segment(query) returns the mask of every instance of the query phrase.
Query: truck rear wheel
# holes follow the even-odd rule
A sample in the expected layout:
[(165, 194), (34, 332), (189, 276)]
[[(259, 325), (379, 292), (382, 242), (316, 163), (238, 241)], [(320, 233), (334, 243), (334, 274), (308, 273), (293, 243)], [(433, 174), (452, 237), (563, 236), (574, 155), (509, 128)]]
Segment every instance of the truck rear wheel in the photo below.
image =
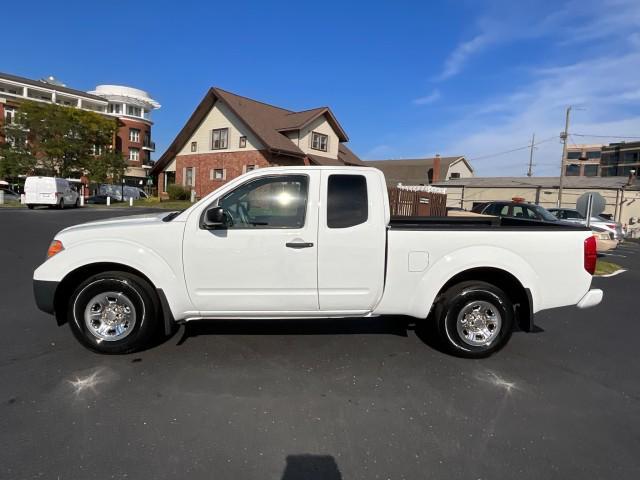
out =
[(98, 274), (86, 279), (71, 295), (68, 311), (68, 321), (75, 336), (84, 346), (99, 353), (112, 354), (130, 353), (145, 348), (155, 337), (159, 324), (158, 318), (159, 308), (157, 297), (151, 286), (143, 279), (135, 275), (125, 272), (112, 271)]
[(436, 321), (441, 340), (449, 351), (455, 355), (468, 358), (480, 358), (488, 356), (502, 348), (508, 341), (512, 333), (514, 318), (514, 309), (511, 301), (504, 291), (489, 283), (478, 281), (466, 281), (454, 286), (447, 291), (436, 307)]

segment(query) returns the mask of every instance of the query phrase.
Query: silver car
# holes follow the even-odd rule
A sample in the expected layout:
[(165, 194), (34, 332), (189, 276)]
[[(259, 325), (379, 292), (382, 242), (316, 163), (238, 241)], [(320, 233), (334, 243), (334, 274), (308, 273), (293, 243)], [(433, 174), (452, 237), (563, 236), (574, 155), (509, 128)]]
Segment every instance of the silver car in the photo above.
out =
[[(598, 216), (591, 216), (590, 225), (601, 228), (610, 233), (611, 238), (615, 240), (622, 241), (624, 237), (621, 223), (606, 219)], [(548, 211), (558, 218), (558, 219), (583, 225), (586, 225), (586, 218), (577, 209), (559, 208), (549, 208)]]

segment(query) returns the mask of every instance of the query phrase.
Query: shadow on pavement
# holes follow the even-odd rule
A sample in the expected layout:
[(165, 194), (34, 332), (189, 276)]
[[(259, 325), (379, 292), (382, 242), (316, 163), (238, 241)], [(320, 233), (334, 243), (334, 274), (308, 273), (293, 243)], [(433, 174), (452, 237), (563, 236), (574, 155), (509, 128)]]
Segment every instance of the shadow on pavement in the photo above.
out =
[(384, 334), (408, 337), (408, 330), (413, 329), (413, 324), (408, 318), (397, 316), (365, 318), (315, 319), (286, 319), (272, 320), (263, 319), (199, 320), (184, 325), (184, 330), (178, 344), (183, 345), (189, 338), (204, 335), (338, 335), (361, 334)]
[(336, 462), (333, 456), (329, 455), (322, 455), (303, 454), (299, 455), (289, 455), (286, 459), (286, 467), (280, 480), (342, 480), (342, 476), (339, 470)]

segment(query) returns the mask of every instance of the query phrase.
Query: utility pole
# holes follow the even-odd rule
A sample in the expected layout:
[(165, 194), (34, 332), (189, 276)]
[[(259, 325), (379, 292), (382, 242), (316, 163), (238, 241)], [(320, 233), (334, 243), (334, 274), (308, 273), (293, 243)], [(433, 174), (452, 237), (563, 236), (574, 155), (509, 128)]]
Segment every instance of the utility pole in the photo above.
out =
[(532, 137), (532, 139), (530, 149), (530, 154), (529, 165), (528, 169), (527, 176), (530, 177), (532, 176), (533, 158), (534, 149), (535, 141), (535, 132)]
[(573, 107), (569, 106), (566, 111), (566, 115), (565, 128), (560, 137), (563, 142), (563, 146), (561, 164), (560, 171), (559, 186), (557, 206), (561, 209), (562, 202), (563, 186), (565, 174), (565, 159), (567, 155), (567, 147), (568, 133), (570, 118), (570, 113)]

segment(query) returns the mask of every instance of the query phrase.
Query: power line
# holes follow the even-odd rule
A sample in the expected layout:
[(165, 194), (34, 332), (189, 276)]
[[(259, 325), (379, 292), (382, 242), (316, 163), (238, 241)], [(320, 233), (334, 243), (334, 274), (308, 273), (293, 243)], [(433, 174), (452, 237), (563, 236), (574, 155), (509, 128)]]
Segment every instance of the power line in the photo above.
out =
[(576, 136), (579, 137), (584, 137), (605, 138), (610, 138), (629, 139), (640, 139), (640, 136), (631, 136), (609, 135), (597, 135), (585, 134), (571, 133), (570, 135)]
[(467, 160), (480, 160), (494, 157), (522, 150), (529, 149), (536, 146), (553, 140), (557, 138), (557, 136), (554, 136), (547, 139), (540, 141), (532, 145), (531, 143), (524, 146), (504, 151), (490, 154), (482, 156), (470, 158)]

